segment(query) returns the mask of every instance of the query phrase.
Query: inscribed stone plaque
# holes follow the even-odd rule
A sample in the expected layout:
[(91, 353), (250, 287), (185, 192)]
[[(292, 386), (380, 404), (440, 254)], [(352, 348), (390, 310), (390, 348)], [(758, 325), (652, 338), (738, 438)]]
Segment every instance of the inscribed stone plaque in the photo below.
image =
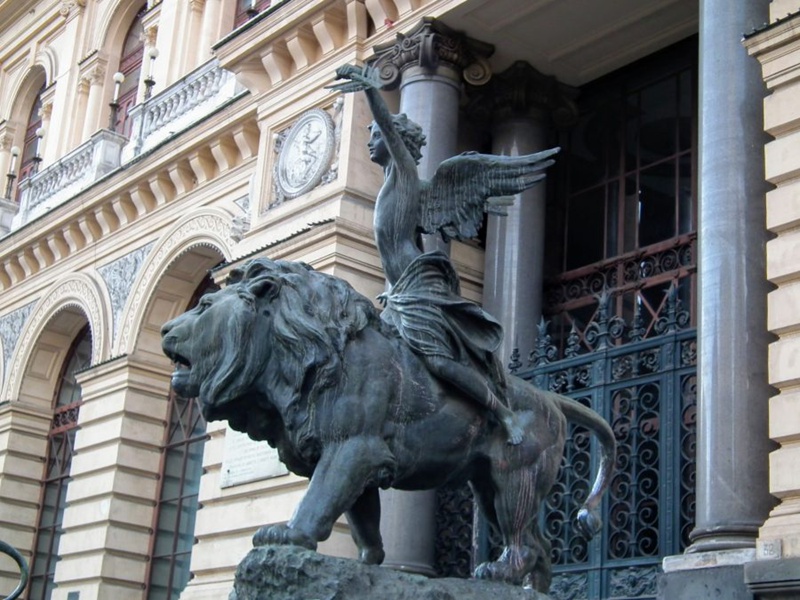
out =
[(277, 450), (272, 448), (265, 442), (256, 442), (252, 440), (244, 433), (237, 432), (228, 427), (225, 434), (220, 486), (224, 488), (287, 474), (289, 470), (279, 461)]

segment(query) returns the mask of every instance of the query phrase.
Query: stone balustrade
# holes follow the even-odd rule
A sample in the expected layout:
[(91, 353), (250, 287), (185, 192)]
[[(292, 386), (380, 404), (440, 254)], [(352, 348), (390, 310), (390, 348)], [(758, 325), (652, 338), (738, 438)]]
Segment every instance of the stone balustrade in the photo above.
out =
[(244, 93), (243, 88), (237, 84), (232, 73), (221, 68), (217, 59), (208, 62), (153, 97), (133, 107), (129, 113), (133, 123), (131, 138), (124, 150), (122, 160), (126, 162), (161, 143), (167, 139), (187, 129), (231, 100)]
[(127, 138), (114, 132), (103, 129), (95, 133), (88, 141), (34, 175), (20, 182), (19, 187), (20, 194), (19, 209), (11, 224), (11, 230), (16, 229), (70, 199), (102, 177), (120, 166), (120, 152)]

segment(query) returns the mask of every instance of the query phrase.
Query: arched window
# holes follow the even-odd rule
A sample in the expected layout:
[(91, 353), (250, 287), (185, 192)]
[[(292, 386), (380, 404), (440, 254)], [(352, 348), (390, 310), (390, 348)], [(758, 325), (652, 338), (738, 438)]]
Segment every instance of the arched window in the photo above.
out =
[(30, 112), (26, 126), (23, 146), (21, 163), (18, 178), (20, 182), (25, 179), (36, 173), (38, 165), (37, 155), (38, 143), (36, 132), (42, 125), (42, 121), (40, 113), (42, 106), (42, 94), (45, 88), (44, 84), (36, 97)]
[(132, 123), (128, 116), (129, 110), (136, 104), (138, 87), (141, 74), (144, 51), (144, 31), (142, 21), (143, 16), (146, 11), (145, 5), (137, 14), (126, 35), (120, 60), (119, 71), (124, 75), (125, 79), (121, 85), (118, 101), (119, 106), (114, 126), (115, 131), (130, 138)]
[[(194, 539), (195, 520), (198, 507), (198, 497), (202, 467), (204, 445), (207, 438), (205, 421), (201, 413), (197, 400), (180, 397), (171, 390), (169, 396), (168, 424), (162, 449), (162, 456), (159, 497), (156, 509), (154, 533), (151, 545), (147, 593), (148, 600), (177, 600), (190, 580), (190, 562)], [(188, 308), (194, 307), (201, 296), (218, 288), (209, 277), (197, 289)]]
[(63, 366), (53, 403), (54, 413), (48, 443), (46, 469), (41, 498), (29, 587), (29, 600), (49, 600), (54, 588), (54, 578), (59, 542), (68, 486), (80, 405), (82, 404), (80, 387), (75, 380), (75, 373), (89, 367), (91, 359), (91, 333), (88, 325), (77, 335), (70, 348)]
[(234, 23), (234, 27), (239, 27), (251, 18), (255, 16), (271, 6), (271, 0), (236, 0), (236, 11)]

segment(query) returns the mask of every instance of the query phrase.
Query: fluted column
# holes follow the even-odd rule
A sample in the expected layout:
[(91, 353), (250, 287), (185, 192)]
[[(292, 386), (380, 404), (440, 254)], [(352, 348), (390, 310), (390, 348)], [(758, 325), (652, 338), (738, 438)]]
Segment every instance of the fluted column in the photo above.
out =
[(699, 377), (696, 528), (691, 535), (693, 552), (754, 547), (758, 531), (773, 504), (768, 483), (770, 443), (767, 424), (768, 398), (773, 394), (768, 384), (767, 367), (769, 336), (766, 325), (768, 286), (765, 265), (765, 207), (763, 101), (765, 91), (757, 62), (746, 55), (741, 46), (741, 34), (768, 20), (768, 0), (733, 2), (726, 0), (700, 0), (699, 213)]
[[(488, 81), (489, 72), (486, 60), (493, 50), (491, 46), (466, 37), (433, 18), (426, 17), (409, 33), (398, 36), (396, 41), (376, 47), (372, 62), (379, 72), (386, 89), (400, 88), (400, 110), (423, 128), (427, 138), (419, 168), (420, 178), (431, 178), (438, 164), (457, 153), (459, 103), (462, 77), (476, 84)], [(392, 490), (381, 493), (382, 509), (381, 529), (386, 549), (386, 565), (394, 568), (434, 575), (434, 554), (436, 499), (436, 491), (404, 492)], [(423, 240), (424, 250), (447, 249), (437, 234)]]
[[(504, 338), (500, 354), (503, 364), (507, 365), (515, 349), (522, 358), (528, 356), (535, 343), (537, 322), (541, 319), (544, 264), (544, 254), (546, 185), (541, 183), (516, 196), (505, 217), (490, 215), (487, 226), (483, 302), (484, 308), (501, 322), (504, 330)], [(489, 84), (470, 94), (469, 113), (473, 119), (491, 122), (492, 153), (509, 156), (518, 156), (542, 151), (549, 147), (548, 132), (554, 124), (563, 127), (575, 122), (578, 110), (573, 101), (576, 91), (553, 78), (543, 75), (526, 62), (518, 61), (502, 73), (495, 75)]]

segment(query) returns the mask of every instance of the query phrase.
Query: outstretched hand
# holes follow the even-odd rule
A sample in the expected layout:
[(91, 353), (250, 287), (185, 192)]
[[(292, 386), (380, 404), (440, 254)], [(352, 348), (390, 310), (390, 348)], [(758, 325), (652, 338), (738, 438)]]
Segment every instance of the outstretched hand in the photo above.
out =
[(337, 68), (335, 75), (337, 80), (348, 80), (343, 83), (326, 86), (326, 88), (344, 93), (362, 91), (368, 89), (381, 89), (381, 83), (375, 70), (371, 67), (367, 65), (360, 67), (356, 65), (346, 64)]

